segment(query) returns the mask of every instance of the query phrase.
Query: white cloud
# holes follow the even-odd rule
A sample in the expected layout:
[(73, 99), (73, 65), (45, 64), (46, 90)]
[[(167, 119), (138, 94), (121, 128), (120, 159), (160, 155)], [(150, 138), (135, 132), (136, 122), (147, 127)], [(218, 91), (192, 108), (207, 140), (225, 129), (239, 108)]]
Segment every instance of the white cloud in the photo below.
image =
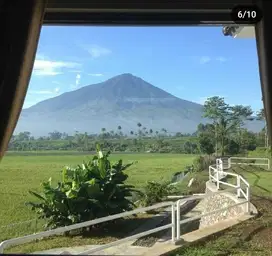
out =
[(71, 70), (68, 72), (75, 73), (82, 73), (82, 71), (80, 70)]
[(81, 76), (80, 74), (77, 74), (75, 80), (75, 84), (70, 84), (70, 89), (74, 89), (78, 88), (80, 84)]
[(72, 62), (54, 61), (42, 59), (36, 59), (34, 63), (33, 74), (37, 76), (54, 76), (63, 73), (64, 69), (67, 69), (79, 67), (81, 65), (78, 63)]
[(104, 75), (100, 73), (92, 73), (88, 74), (88, 75), (96, 77), (100, 77)]
[(79, 74), (76, 75), (76, 79), (75, 83), (78, 88), (79, 82), (80, 84), (81, 75)]
[(37, 94), (42, 95), (40, 94), (44, 95), (53, 94), (58, 94), (60, 92), (60, 88), (58, 87), (57, 87), (52, 90), (33, 90), (29, 91), (29, 94)]
[(57, 81), (52, 81), (52, 83), (57, 85), (61, 85), (61, 83)]
[(199, 62), (199, 64), (202, 64), (200, 65), (206, 64), (212, 62), (218, 62), (223, 63), (229, 60), (230, 59), (222, 56), (215, 57), (205, 56), (201, 56), (199, 57), (193, 57), (194, 59), (195, 60)]
[(200, 61), (199, 59), (200, 64), (205, 64), (211, 61), (211, 58), (208, 56), (204, 56), (200, 57)]
[(217, 57), (216, 60), (222, 63), (227, 61), (227, 58), (220, 56), (221, 57)]
[(53, 94), (53, 91), (47, 90), (33, 90), (28, 92), (30, 93), (28, 94)]
[(88, 51), (89, 54), (94, 58), (99, 58), (99, 57), (108, 55), (112, 53), (112, 51), (110, 49), (106, 48), (96, 45), (84, 45), (83, 48)]

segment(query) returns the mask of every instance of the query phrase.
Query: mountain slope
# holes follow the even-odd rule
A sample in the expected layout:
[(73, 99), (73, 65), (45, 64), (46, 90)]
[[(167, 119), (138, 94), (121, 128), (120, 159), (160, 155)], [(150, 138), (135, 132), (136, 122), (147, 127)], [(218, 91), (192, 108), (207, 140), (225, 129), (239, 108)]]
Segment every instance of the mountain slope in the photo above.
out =
[(121, 124), (123, 132), (129, 132), (137, 129), (138, 122), (149, 129), (160, 130), (164, 128), (171, 132), (183, 132), (190, 133), (195, 131), (197, 126), (201, 122), (208, 122), (202, 116), (203, 105), (184, 100), (176, 97), (152, 85), (141, 79), (130, 74), (123, 74), (112, 78), (104, 82), (92, 85), (86, 86), (74, 91), (65, 93), (59, 96), (41, 102), (27, 109), (23, 110), (15, 132), (24, 131), (29, 131), (35, 136), (45, 135), (54, 130), (71, 133), (76, 131), (92, 133), (100, 132), (102, 127), (108, 130), (116, 130), (117, 126)]

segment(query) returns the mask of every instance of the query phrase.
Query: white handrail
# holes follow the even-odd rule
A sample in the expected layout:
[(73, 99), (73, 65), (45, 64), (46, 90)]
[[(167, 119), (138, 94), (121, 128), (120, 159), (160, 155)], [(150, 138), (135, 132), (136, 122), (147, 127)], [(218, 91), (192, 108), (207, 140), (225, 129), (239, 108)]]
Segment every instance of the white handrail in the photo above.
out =
[[(242, 194), (246, 201), (247, 201), (248, 205), (247, 210), (248, 208), (248, 212), (250, 212), (249, 206), (250, 204), (250, 185), (241, 175), (229, 172), (222, 171), (221, 166), (217, 163), (222, 163), (222, 159), (220, 162), (217, 158), (216, 163), (216, 168), (212, 166), (209, 166), (209, 180), (215, 182), (218, 190), (220, 189), (220, 184), (226, 185), (227, 186), (232, 187), (237, 189), (237, 197), (240, 198)], [(222, 181), (219, 176), (219, 173), (222, 174), (222, 177), (231, 176), (236, 177), (236, 185), (230, 183), (225, 181)], [(241, 182), (245, 185), (246, 189), (246, 192), (243, 191), (241, 187)], [(231, 168), (231, 161), (228, 161), (230, 164), (229, 168), (230, 166)], [(232, 157), (235, 158), (237, 157)], [(211, 172), (213, 171), (214, 173)], [(215, 173), (216, 175), (213, 174)]]
[[(171, 215), (172, 219), (171, 224), (169, 224), (140, 233), (105, 245), (102, 245), (89, 251), (82, 253), (83, 254), (99, 251), (122, 243), (128, 241), (142, 237), (165, 229), (172, 228), (172, 239), (173, 243), (176, 239), (175, 236), (179, 229), (176, 225), (177, 222), (175, 216), (176, 211), (180, 213), (180, 204), (189, 201), (207, 198), (212, 196), (215, 194), (219, 194), (228, 191), (233, 191), (232, 188), (224, 191), (220, 191), (214, 192), (208, 194), (198, 195), (189, 196), (174, 202), (165, 202), (151, 206), (138, 209), (97, 219), (68, 226), (55, 229), (21, 237), (6, 240), (0, 243), (0, 253), (3, 253), (5, 249), (9, 247), (9, 246), (23, 244), (38, 239), (51, 236), (56, 235), (72, 230), (77, 229), (88, 226), (127, 216), (142, 212), (160, 208), (166, 207), (171, 205)], [(176, 218), (180, 220), (180, 216), (178, 214)], [(179, 207), (177, 207), (177, 202), (179, 202)]]
[(0, 253), (3, 253), (3, 250), (9, 246), (22, 244), (38, 239), (61, 234), (65, 232), (86, 227), (97, 224), (124, 217), (136, 214), (142, 212), (150, 211), (151, 210), (161, 208), (175, 204), (175, 202), (164, 202), (152, 206), (141, 208), (140, 208), (122, 213), (96, 219), (93, 220), (67, 226), (54, 229), (51, 230), (29, 235), (22, 237), (15, 238), (3, 241), (0, 244)]
[[(270, 168), (270, 159), (268, 158), (256, 158), (240, 157), (230, 157), (228, 160), (228, 166), (230, 169), (232, 165), (252, 165), (263, 166), (267, 166), (268, 171)], [(234, 162), (231, 160), (241, 160), (239, 159), (244, 160), (259, 160), (268, 162), (266, 163), (256, 163), (240, 162)]]
[(129, 241), (146, 236), (169, 228), (173, 226), (172, 222), (171, 224), (164, 225), (164, 226), (152, 229), (141, 233), (124, 238), (110, 243), (99, 246), (99, 247), (84, 251), (84, 252), (79, 253), (79, 255), (86, 255), (100, 251), (120, 244), (125, 242)]
[[(217, 212), (237, 206), (242, 204), (247, 203), (247, 211), (250, 212), (250, 185), (241, 175), (223, 171), (222, 160), (218, 159), (216, 166), (217, 167), (209, 166), (209, 180), (217, 182), (217, 188), (219, 189), (221, 183), (232, 188), (201, 195), (196, 195), (185, 197), (174, 202), (164, 202), (151, 206), (137, 209), (130, 211), (96, 219), (55, 229), (34, 234), (2, 241), (0, 244), (0, 253), (3, 253), (6, 248), (13, 245), (23, 244), (38, 239), (55, 235), (61, 234), (65, 232), (89, 226), (132, 215), (142, 212), (150, 211), (151, 210), (171, 206), (171, 223), (163, 226), (159, 227), (134, 235), (122, 239), (108, 244), (102, 245), (96, 248), (80, 253), (81, 255), (88, 254), (102, 250), (119, 244), (151, 234), (170, 228), (172, 229), (172, 242), (176, 242), (176, 239), (180, 239), (180, 225), (199, 218), (213, 214)], [(216, 194), (224, 193), (234, 189), (237, 190), (237, 195), (243, 195), (246, 201), (207, 213), (180, 221), (180, 211), (181, 203), (193, 200), (207, 198)], [(235, 185), (220, 180), (228, 174), (237, 178), (237, 184)], [(241, 190), (241, 181), (246, 185), (246, 192)], [(215, 171), (215, 175), (211, 173)]]

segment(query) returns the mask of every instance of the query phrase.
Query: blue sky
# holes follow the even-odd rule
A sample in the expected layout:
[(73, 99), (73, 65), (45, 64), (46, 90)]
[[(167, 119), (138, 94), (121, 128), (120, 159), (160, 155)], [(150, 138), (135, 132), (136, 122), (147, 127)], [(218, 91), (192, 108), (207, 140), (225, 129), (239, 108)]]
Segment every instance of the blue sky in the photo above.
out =
[(249, 105), (255, 110), (262, 108), (260, 82), (255, 39), (235, 39), (223, 36), (221, 27), (93, 27), (89, 26), (79, 27), (71, 27), (43, 26), (37, 54), (29, 88), (24, 107), (28, 107), (42, 100), (56, 96), (68, 91), (75, 90), (83, 86), (100, 82), (119, 74), (126, 73), (131, 73), (172, 94), (181, 98), (202, 104), (207, 97), (218, 95), (224, 97), (229, 104), (238, 104)]

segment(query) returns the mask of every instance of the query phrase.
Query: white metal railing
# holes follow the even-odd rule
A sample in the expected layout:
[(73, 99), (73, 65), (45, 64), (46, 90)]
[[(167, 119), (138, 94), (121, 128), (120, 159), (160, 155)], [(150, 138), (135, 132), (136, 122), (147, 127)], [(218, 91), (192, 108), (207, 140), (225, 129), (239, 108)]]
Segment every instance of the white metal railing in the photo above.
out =
[[(209, 166), (209, 180), (216, 183), (217, 190), (221, 189), (220, 188), (220, 184), (230, 187), (235, 188), (237, 192), (236, 191), (238, 199), (242, 197), (246, 200), (247, 204), (247, 212), (250, 213), (250, 185), (241, 175), (234, 173), (222, 171), (221, 167), (219, 165), (219, 169), (213, 166)], [(235, 178), (236, 181), (235, 184), (225, 181), (221, 180), (226, 177), (231, 176)], [(243, 187), (245, 187), (245, 191), (244, 192)]]
[[(209, 180), (215, 182), (216, 182), (218, 190), (220, 189), (220, 184), (226, 185), (231, 188), (207, 194), (201, 195), (196, 195), (185, 197), (174, 202), (163, 202), (149, 207), (139, 208), (134, 210), (97, 219), (76, 224), (55, 229), (34, 234), (2, 241), (0, 244), (0, 253), (3, 253), (5, 249), (11, 246), (27, 243), (34, 240), (56, 235), (59, 235), (65, 232), (113, 220), (148, 211), (171, 206), (171, 223), (137, 234), (106, 244), (100, 246), (81, 253), (79, 255), (84, 255), (97, 252), (123, 243), (129, 241), (136, 239), (171, 228), (171, 240), (174, 242), (180, 239), (180, 225), (199, 219), (203, 217), (247, 203), (247, 212), (250, 213), (250, 185), (241, 175), (223, 171), (222, 159), (218, 159), (215, 166), (209, 166)], [(207, 198), (215, 194), (224, 193), (229, 190), (233, 190), (234, 188), (238, 197), (243, 196), (246, 200), (233, 205), (195, 216), (184, 220), (180, 220), (180, 209), (183, 203), (189, 201)], [(236, 177), (236, 185), (222, 181), (222, 177), (231, 176)], [(241, 183), (246, 187), (246, 191), (242, 190)]]
[[(230, 168), (234, 165), (253, 165), (262, 166), (266, 166), (269, 171), (270, 167), (270, 159), (268, 158), (256, 158), (238, 157), (230, 157), (228, 160), (228, 168)], [(262, 161), (262, 163), (255, 163), (257, 162), (252, 163), (246, 162), (251, 160), (256, 161)], [(237, 162), (232, 160), (240, 160), (243, 162)]]
[(85, 222), (63, 227), (55, 229), (21, 237), (11, 239), (0, 242), (0, 253), (3, 253), (6, 248), (16, 245), (23, 244), (39, 239), (64, 233), (64, 232), (90, 226), (96, 224), (101, 223), (120, 218), (147, 211), (171, 206), (171, 223), (137, 234), (97, 247), (81, 253), (79, 254), (81, 255), (93, 253), (121, 244), (125, 242), (140, 238), (157, 232), (171, 228), (172, 232), (171, 238), (172, 242), (174, 242), (179, 239), (180, 229), (180, 225), (195, 220), (199, 219), (202, 217), (210, 215), (245, 203), (245, 202), (240, 203), (224, 208), (214, 211), (189, 218), (180, 221), (180, 208), (184, 202), (195, 200), (207, 198), (215, 194), (226, 192), (226, 191), (220, 191), (208, 194), (200, 195), (189, 196), (174, 202), (165, 202), (151, 206), (137, 209), (130, 211), (101, 218)]
[[(173, 205), (175, 205), (175, 202), (164, 202), (152, 206), (141, 208), (140, 208), (122, 213), (96, 219), (93, 220), (67, 226), (54, 229), (42, 232), (35, 234), (33, 234), (22, 237), (15, 238), (3, 241), (0, 244), (0, 253), (3, 253), (4, 249), (13, 245), (17, 245), (22, 244), (33, 241), (34, 240), (52, 236), (55, 235), (59, 235), (64, 233), (65, 232), (82, 228), (101, 223), (116, 219), (125, 217), (139, 213), (144, 212), (169, 206), (172, 206), (172, 210), (174, 209)], [(159, 228), (163, 228), (166, 229), (172, 227), (172, 229), (176, 228), (172, 224), (169, 224)], [(145, 234), (148, 231), (141, 233), (139, 237), (145, 236), (145, 235), (157, 232), (160, 230), (153, 230), (153, 232)], [(174, 214), (172, 211), (172, 215)]]
[(171, 238), (172, 242), (176, 242), (176, 241), (180, 240), (180, 225), (196, 220), (197, 220), (203, 217), (214, 214), (218, 212), (226, 210), (247, 203), (245, 202), (240, 202), (233, 205), (212, 211), (204, 214), (200, 214), (196, 216), (188, 218), (184, 220), (180, 220), (180, 207), (184, 204), (181, 204), (190, 201), (195, 201), (195, 200), (207, 198), (212, 196), (215, 194), (219, 194), (227, 191), (219, 191), (213, 193), (201, 195), (197, 195), (186, 197), (177, 201), (172, 204), (171, 219), (171, 224), (168, 224), (161, 227), (156, 228), (122, 239), (104, 245), (79, 253), (79, 255), (85, 255), (97, 252), (123, 243), (132, 240), (163, 230), (172, 227)]

